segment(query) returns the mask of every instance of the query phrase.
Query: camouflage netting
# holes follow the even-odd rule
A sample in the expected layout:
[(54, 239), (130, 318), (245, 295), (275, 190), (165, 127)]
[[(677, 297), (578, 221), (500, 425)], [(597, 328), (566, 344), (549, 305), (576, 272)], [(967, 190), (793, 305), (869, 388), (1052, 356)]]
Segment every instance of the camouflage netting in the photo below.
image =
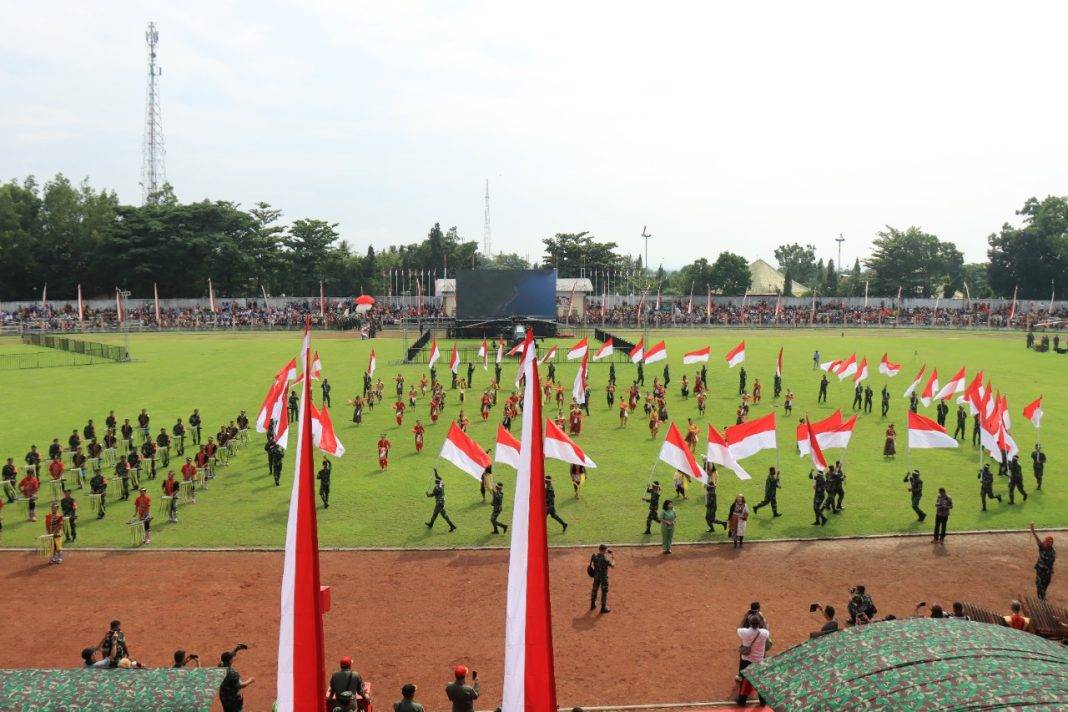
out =
[(92, 669), (46, 669), (0, 670), (0, 710), (72, 712), (85, 710), (176, 712), (208, 712), (216, 696), (225, 671), (219, 668), (121, 670), (117, 669), (90, 670)]
[(774, 709), (795, 711), (838, 709), (896, 710), (1055, 709), (1068, 709), (1068, 648), (1039, 637), (1001, 626), (966, 621), (914, 618), (851, 628), (806, 642), (747, 669), (744, 674)]

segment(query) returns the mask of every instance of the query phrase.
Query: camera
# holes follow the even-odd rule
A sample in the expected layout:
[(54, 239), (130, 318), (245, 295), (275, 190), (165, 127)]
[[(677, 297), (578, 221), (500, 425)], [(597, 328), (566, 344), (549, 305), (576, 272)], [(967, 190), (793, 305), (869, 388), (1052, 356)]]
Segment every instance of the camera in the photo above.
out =
[(235, 647), (235, 651), (247, 650), (249, 649), (247, 645), (243, 643), (240, 643)]

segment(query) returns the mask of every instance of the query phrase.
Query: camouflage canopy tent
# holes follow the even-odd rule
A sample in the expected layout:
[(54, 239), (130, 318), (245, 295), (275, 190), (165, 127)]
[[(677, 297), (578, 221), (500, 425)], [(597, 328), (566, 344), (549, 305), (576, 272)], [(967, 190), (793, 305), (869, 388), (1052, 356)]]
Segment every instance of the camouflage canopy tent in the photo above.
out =
[(100, 670), (82, 669), (44, 669), (0, 670), (0, 710), (101, 710), (114, 711), (151, 710), (155, 712), (209, 712), (225, 673), (222, 668), (184, 669), (167, 668), (136, 670), (104, 669)]
[(960, 710), (1033, 708), (1042, 709), (1068, 709), (1068, 648), (1039, 637), (1002, 626), (952, 619), (912, 618), (851, 628), (806, 642), (745, 670), (744, 674), (775, 710), (869, 709), (874, 710)]

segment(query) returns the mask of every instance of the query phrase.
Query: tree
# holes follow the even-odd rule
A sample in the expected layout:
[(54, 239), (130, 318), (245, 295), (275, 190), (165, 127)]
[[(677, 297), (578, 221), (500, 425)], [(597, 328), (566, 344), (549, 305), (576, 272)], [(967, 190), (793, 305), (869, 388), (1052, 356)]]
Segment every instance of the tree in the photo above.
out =
[(995, 296), (989, 284), (988, 275), (989, 263), (970, 263), (963, 266), (961, 292), (967, 297), (975, 299), (989, 298)]
[(711, 288), (715, 278), (712, 265), (706, 259), (702, 257), (680, 269), (676, 276), (676, 282), (679, 286), (677, 291), (688, 295), (692, 289), (698, 293), (702, 293)]
[(999, 233), (988, 237), (988, 278), (991, 289), (1000, 296), (1009, 297), (1018, 284), (1020, 299), (1046, 299), (1052, 290), (1059, 295), (1068, 289), (1068, 197), (1049, 196), (1040, 201), (1032, 196), (1016, 214), (1024, 217), (1024, 225), (1017, 229), (1005, 223)]
[(710, 284), (712, 290), (725, 295), (742, 295), (748, 290), (751, 284), (751, 273), (745, 258), (739, 255), (728, 252), (721, 252), (712, 266)]
[(923, 297), (933, 296), (936, 290), (951, 289), (954, 283), (960, 280), (963, 264), (963, 255), (952, 243), (940, 241), (937, 237), (913, 226), (903, 231), (887, 226), (873, 242), (873, 254), (865, 263), (872, 272), (871, 283), (872, 291), (879, 296), (894, 296), (900, 288), (904, 296)]
[(782, 245), (775, 249), (774, 253), (779, 269), (785, 273), (789, 272), (793, 280), (805, 285), (813, 285), (816, 269), (815, 246), (811, 245), (802, 246), (793, 242), (792, 244)]
[(856, 258), (849, 277), (849, 295), (853, 297), (860, 296), (862, 293), (861, 285), (862, 277), (859, 258)]
[(837, 295), (838, 289), (838, 273), (833, 258), (828, 261), (823, 293), (828, 296), (833, 296)]
[(788, 269), (785, 273), (784, 277), (783, 296), (792, 297), (793, 295), (793, 282), (791, 273)]
[(542, 239), (545, 250), (543, 263), (546, 268), (555, 268), (561, 276), (579, 276), (581, 271), (619, 269), (623, 264), (623, 259), (616, 252), (617, 244), (613, 242), (598, 242), (587, 231), (576, 233), (557, 233), (554, 237)]
[(530, 264), (526, 259), (515, 253), (497, 253), (491, 262), (492, 267), (498, 269), (517, 269), (521, 270), (530, 269)]
[(310, 295), (317, 294), (319, 290), (319, 282), (324, 277), (328, 259), (335, 248), (334, 244), (339, 236), (336, 230), (337, 224), (318, 219), (300, 219), (293, 222), (289, 229), (285, 238), (285, 245), (287, 249), (286, 260), (289, 264), (290, 288), (295, 295)]
[(819, 295), (823, 293), (823, 289), (826, 281), (826, 272), (823, 259), (821, 258), (818, 262), (810, 284), (810, 288), (813, 294)]

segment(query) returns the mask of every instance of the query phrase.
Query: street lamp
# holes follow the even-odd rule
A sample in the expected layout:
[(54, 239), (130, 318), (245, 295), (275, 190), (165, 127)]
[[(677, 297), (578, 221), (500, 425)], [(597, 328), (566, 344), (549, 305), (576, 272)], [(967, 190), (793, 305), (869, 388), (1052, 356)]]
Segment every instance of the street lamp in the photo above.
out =
[[(126, 361), (130, 361), (129, 338), (129, 327), (127, 318), (122, 318), (121, 322), (121, 326), (123, 330), (124, 338), (124, 345), (126, 356)], [(128, 290), (116, 289), (121, 299), (120, 303), (124, 311), (127, 300), (132, 293)], [(124, 315), (116, 315), (120, 317)]]
[(842, 244), (845, 240), (845, 239), (840, 232), (839, 237), (834, 239), (838, 244), (838, 259), (836, 265), (836, 269), (839, 275), (843, 272), (841, 260), (841, 254)]

